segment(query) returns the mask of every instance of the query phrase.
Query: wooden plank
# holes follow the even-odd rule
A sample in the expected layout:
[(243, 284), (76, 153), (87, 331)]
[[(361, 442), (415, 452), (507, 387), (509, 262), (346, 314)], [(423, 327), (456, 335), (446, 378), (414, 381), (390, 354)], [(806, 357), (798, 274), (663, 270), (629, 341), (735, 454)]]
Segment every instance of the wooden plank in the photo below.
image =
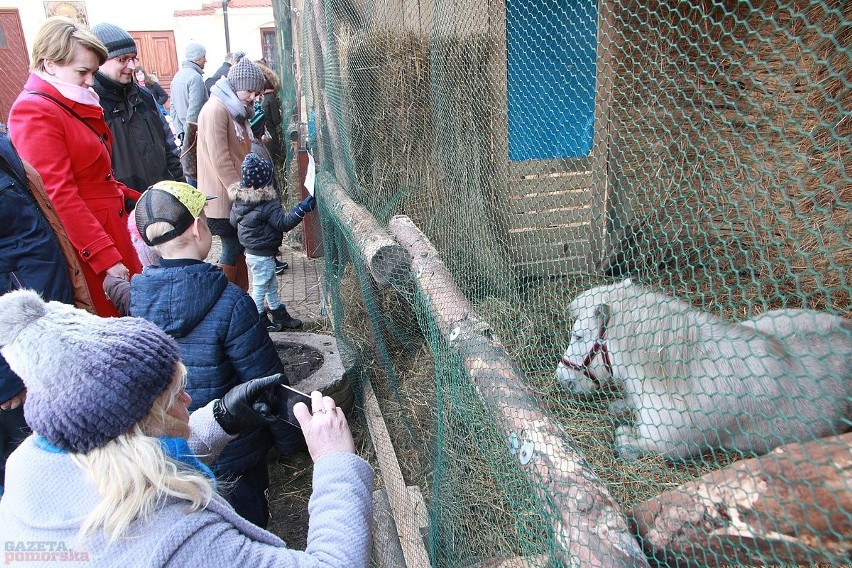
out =
[(489, 2), (460, 2), (456, 0), (434, 0), (434, 14), (452, 14), (452, 17), (442, 17), (433, 19), (433, 31), (436, 37), (458, 37), (463, 38), (488, 33), (489, 22), (488, 18), (489, 8)]
[(507, 202), (508, 209), (510, 213), (528, 214), (534, 212), (555, 209), (589, 209), (603, 211), (599, 204), (594, 201), (594, 192), (587, 186), (568, 188), (537, 183), (526, 187), (526, 191), (511, 195)]
[(507, 228), (528, 227), (543, 228), (551, 226), (558, 226), (568, 223), (574, 224), (579, 221), (589, 223), (594, 221), (595, 213), (600, 211), (599, 206), (592, 200), (589, 191), (580, 191), (573, 193), (562, 193), (541, 198), (521, 197), (512, 199), (506, 212)]
[(399, 536), (407, 568), (426, 568), (431, 566), (429, 557), (420, 534), (413, 529), (419, 526), (417, 513), (412, 503), (384, 420), (373, 389), (369, 380), (366, 380), (364, 388), (365, 414), (370, 435), (378, 459), (382, 477)]
[[(591, 237), (591, 229), (593, 222), (591, 207), (585, 208), (542, 210), (529, 215), (514, 214), (510, 216), (507, 234), (510, 243), (522, 244), (539, 247), (548, 247), (558, 242), (570, 245), (570, 241), (588, 241)], [(545, 242), (533, 242), (542, 238)]]
[[(505, 203), (511, 193), (509, 180), (508, 143), (508, 77), (507, 54), (506, 13), (505, 0), (493, 0), (488, 3), (488, 40), (489, 52), (486, 70), (489, 84), (494, 91), (491, 95), (495, 110), (490, 116), (491, 146), (495, 170), (494, 201), (499, 204)], [(495, 226), (505, 231), (506, 223), (503, 206), (491, 208), (495, 216)]]
[(505, 558), (494, 558), (481, 561), (476, 564), (468, 568), (545, 568), (551, 566), (550, 557), (546, 555), (536, 555), (536, 556)]
[(414, 32), (428, 36), (431, 30), (433, 17), (432, 12), (432, 0), (403, 0), (404, 22), (405, 28)]
[(537, 176), (548, 173), (559, 173), (583, 171), (589, 171), (593, 169), (590, 157), (580, 157), (578, 158), (564, 158), (544, 160), (537, 160), (515, 161), (509, 162), (509, 174), (511, 179), (521, 179), (530, 176)]
[(516, 275), (521, 278), (543, 278), (573, 274), (578, 275), (587, 273), (588, 269), (588, 264), (586, 259), (582, 257), (575, 257), (555, 258), (556, 257), (533, 262), (518, 262), (511, 264)]
[(424, 542), (424, 546), (428, 542), (429, 536), (428, 513), (424, 498), (419, 486), (411, 485), (407, 487), (409, 499), (414, 509), (418, 524), (419, 533)]
[[(613, 200), (611, 194), (613, 186), (611, 178), (614, 169), (609, 166), (612, 162), (612, 138), (610, 130), (613, 124), (610, 118), (612, 107), (613, 75), (612, 64), (612, 39), (616, 33), (614, 8), (612, 0), (598, 0), (598, 30), (596, 94), (595, 109), (595, 128), (593, 146), (593, 158), (592, 169), (596, 172), (600, 185), (600, 206), (603, 211), (609, 211)], [(606, 221), (602, 220), (603, 227), (598, 250), (594, 252), (593, 265), (600, 267), (604, 252), (611, 249)]]
[(372, 555), (371, 560), (380, 568), (406, 568), (397, 528), (393, 518), (393, 514), (389, 502), (387, 492), (384, 488), (373, 491), (372, 548)]

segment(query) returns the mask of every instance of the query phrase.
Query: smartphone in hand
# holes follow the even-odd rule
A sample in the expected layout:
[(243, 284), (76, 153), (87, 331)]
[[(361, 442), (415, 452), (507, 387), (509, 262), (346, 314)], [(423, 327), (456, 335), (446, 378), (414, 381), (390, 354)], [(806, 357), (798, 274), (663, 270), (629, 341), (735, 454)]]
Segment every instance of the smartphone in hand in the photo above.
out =
[(276, 394), (278, 405), (277, 403), (278, 418), (297, 428), (301, 427), (293, 412), (294, 405), (299, 402), (303, 402), (311, 409), (312, 402), (310, 396), (287, 385), (278, 385)]

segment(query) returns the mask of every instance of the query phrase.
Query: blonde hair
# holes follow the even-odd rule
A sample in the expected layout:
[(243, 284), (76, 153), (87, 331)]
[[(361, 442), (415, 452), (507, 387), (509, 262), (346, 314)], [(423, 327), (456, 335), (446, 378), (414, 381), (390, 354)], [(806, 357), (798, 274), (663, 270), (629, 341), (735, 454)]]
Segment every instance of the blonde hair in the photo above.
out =
[(277, 92), (280, 89), (281, 81), (279, 77), (275, 71), (262, 61), (260, 60), (254, 62), (256, 66), (260, 69), (265, 79), (265, 88), (269, 88)]
[(100, 447), (85, 453), (70, 454), (72, 461), (88, 473), (102, 499), (84, 521), (79, 532), (81, 539), (101, 527), (108, 542), (114, 542), (124, 536), (133, 522), (148, 519), (162, 506), (167, 498), (175, 498), (187, 502), (187, 512), (199, 510), (208, 504), (213, 494), (212, 482), (200, 472), (166, 455), (158, 439), (150, 434), (166, 422), (168, 409), (182, 394), (185, 382), (186, 370), (182, 363), (178, 362), (172, 384), (154, 403), (148, 415), (130, 430)]
[(108, 51), (104, 45), (87, 27), (68, 18), (57, 16), (46, 19), (38, 31), (33, 44), (31, 70), (45, 71), (44, 62), (49, 60), (61, 65), (66, 65), (73, 59), (76, 46), (80, 45), (96, 54), (101, 65), (108, 59)]
[[(179, 249), (192, 241), (191, 225), (184, 232), (170, 240), (151, 247), (160, 257), (168, 256), (177, 249)], [(147, 239), (153, 240), (174, 229), (173, 225), (167, 222), (157, 222), (149, 225), (145, 231)]]

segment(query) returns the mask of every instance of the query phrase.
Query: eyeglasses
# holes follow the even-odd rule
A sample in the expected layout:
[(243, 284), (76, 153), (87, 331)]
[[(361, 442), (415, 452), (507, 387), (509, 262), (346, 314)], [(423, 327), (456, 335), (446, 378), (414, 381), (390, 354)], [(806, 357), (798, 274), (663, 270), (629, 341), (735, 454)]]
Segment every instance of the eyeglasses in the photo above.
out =
[(116, 58), (119, 63), (124, 66), (131, 62), (135, 64), (138, 62), (138, 56), (136, 55), (127, 54)]

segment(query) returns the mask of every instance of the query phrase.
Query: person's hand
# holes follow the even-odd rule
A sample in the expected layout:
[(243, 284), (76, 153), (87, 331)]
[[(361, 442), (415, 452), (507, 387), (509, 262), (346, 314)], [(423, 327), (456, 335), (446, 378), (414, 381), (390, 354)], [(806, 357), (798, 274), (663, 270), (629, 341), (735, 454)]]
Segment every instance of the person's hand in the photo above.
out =
[(26, 387), (17, 394), (3, 403), (0, 403), (0, 410), (12, 410), (18, 408), (24, 404), (26, 398), (27, 392)]
[(307, 405), (301, 402), (294, 405), (294, 414), (301, 426), (312, 460), (315, 462), (325, 454), (337, 452), (356, 453), (353, 438), (343, 411), (336, 407), (334, 400), (330, 397), (323, 397), (319, 391), (313, 391), (311, 395), (312, 401), (312, 410), (308, 409)]
[(316, 200), (313, 195), (309, 195), (296, 206), (297, 214), (300, 218), (304, 218), (305, 214), (312, 211), (316, 208)]
[(271, 400), (274, 396), (273, 389), (280, 383), (284, 383), (284, 375), (276, 374), (271, 376), (254, 379), (236, 386), (214, 403), (213, 411), (214, 417), (226, 433), (233, 435), (253, 430), (264, 423), (264, 416), (254, 409), (254, 405), (266, 400)]
[(122, 262), (117, 263), (106, 271), (106, 274), (120, 279), (129, 281), (130, 277), (129, 270)]

